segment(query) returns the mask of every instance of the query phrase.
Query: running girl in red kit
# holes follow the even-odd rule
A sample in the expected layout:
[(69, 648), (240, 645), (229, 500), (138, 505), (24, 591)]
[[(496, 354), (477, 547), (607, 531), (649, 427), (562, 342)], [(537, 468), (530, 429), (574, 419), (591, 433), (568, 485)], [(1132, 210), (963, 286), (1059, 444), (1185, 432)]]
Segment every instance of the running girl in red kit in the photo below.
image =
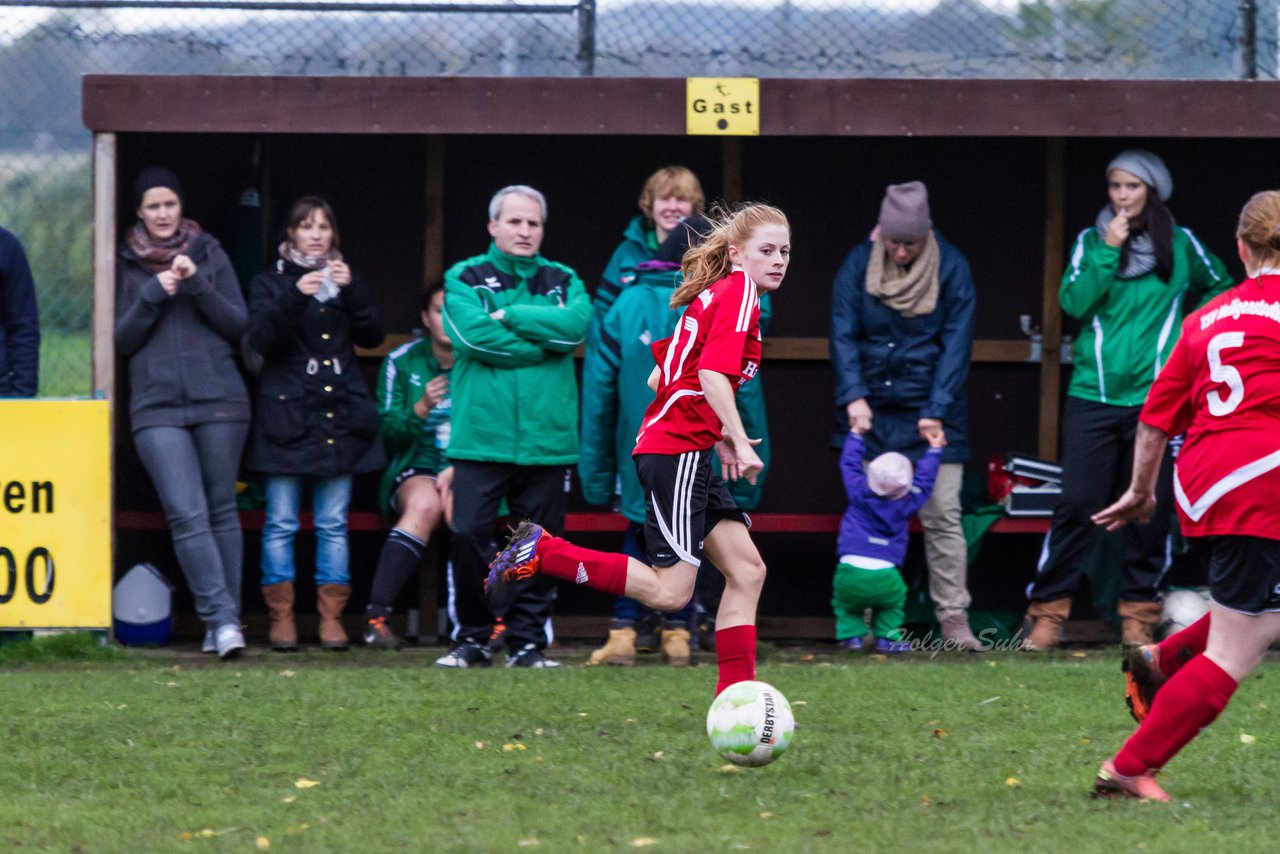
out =
[[(663, 612), (681, 609), (693, 595), (697, 571), (704, 555), (726, 576), (726, 586), (716, 620), (716, 650), (719, 668), (717, 694), (730, 684), (755, 678), (756, 608), (767, 570), (749, 534), (750, 518), (735, 505), (724, 482), (742, 477), (753, 483), (763, 466), (753, 447), (761, 440), (747, 437), (734, 403), (735, 389), (754, 378), (760, 366), (759, 295), (780, 287), (790, 259), (790, 228), (784, 213), (768, 205), (750, 204), (716, 220), (715, 227), (703, 243), (686, 251), (682, 263), (684, 283), (673, 293), (672, 307), (687, 306), (673, 337), (652, 344), (656, 365), (648, 381), (657, 393), (642, 422), (633, 455), (646, 496), (645, 546), (649, 565), (623, 555), (585, 549), (550, 535), (533, 522), (523, 522), (491, 565), (486, 589), (539, 572), (617, 595), (625, 595)], [(712, 470), (713, 449), (720, 460), (721, 473)]]
[(1210, 616), (1157, 646), (1142, 648), (1143, 673), (1146, 688), (1141, 725), (1114, 757), (1104, 762), (1095, 781), (1095, 794), (1169, 801), (1153, 775), (1220, 714), (1241, 681), (1259, 664), (1270, 645), (1280, 639), (1280, 504), (1274, 497), (1280, 493), (1280, 192), (1271, 191), (1255, 194), (1240, 213), (1236, 244), (1249, 278), (1190, 316), (1183, 324), (1182, 338), (1152, 386), (1140, 416), (1131, 485), (1119, 501), (1094, 516), (1094, 521), (1111, 529), (1151, 516), (1160, 458), (1170, 435), (1187, 434), (1175, 467), (1174, 490), (1183, 532), (1209, 552)]

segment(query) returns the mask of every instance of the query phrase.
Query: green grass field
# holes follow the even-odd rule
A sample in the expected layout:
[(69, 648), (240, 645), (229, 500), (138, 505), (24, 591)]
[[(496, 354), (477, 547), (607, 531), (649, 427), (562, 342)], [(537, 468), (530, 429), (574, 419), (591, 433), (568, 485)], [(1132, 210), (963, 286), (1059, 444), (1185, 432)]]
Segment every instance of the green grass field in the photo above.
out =
[(1225, 715), (1161, 775), (1175, 803), (1096, 802), (1086, 796), (1093, 771), (1132, 729), (1120, 697), (1118, 659), (1112, 652), (1030, 659), (1012, 654), (893, 661), (769, 649), (758, 674), (790, 697), (800, 726), (790, 752), (768, 768), (728, 770), (710, 749), (703, 728), (715, 667), (588, 669), (571, 653), (559, 671), (436, 671), (429, 666), (438, 650), (283, 656), (260, 651), (229, 665), (188, 654), (99, 650), (62, 638), (0, 647), (0, 707), (5, 749), (0, 771), (0, 850), (87, 851), (497, 851), (888, 851), (893, 850), (1202, 851), (1271, 849), (1280, 778), (1273, 709), (1280, 709), (1280, 688), (1269, 664), (1240, 691)]

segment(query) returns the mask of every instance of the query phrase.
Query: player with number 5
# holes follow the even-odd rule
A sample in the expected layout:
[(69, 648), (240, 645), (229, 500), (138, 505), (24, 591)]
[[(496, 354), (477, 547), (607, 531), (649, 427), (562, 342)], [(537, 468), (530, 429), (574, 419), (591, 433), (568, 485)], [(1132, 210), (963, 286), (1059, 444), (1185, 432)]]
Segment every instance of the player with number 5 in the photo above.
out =
[(1249, 278), (1186, 319), (1180, 340), (1151, 389), (1139, 419), (1131, 484), (1120, 500), (1093, 517), (1110, 530), (1149, 518), (1156, 505), (1154, 491), (1160, 461), (1169, 437), (1185, 432), (1186, 439), (1176, 464), (1174, 485), (1180, 522), (1188, 538), (1207, 553), (1212, 601), (1209, 615), (1160, 644), (1142, 647), (1127, 656), (1141, 726), (1114, 757), (1103, 763), (1095, 784), (1096, 793), (1168, 801), (1153, 775), (1220, 714), (1241, 681), (1259, 664), (1271, 644), (1280, 641), (1280, 504), (1274, 497), (1280, 493), (1280, 190), (1253, 195), (1241, 213), (1236, 246)]

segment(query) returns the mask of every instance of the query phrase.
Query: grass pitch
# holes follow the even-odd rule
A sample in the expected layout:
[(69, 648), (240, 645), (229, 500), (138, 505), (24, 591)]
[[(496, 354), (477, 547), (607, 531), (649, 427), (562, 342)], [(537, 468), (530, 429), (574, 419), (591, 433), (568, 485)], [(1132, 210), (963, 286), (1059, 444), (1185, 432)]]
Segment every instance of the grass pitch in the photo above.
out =
[(569, 653), (558, 671), (482, 670), (449, 673), (429, 667), (439, 650), (282, 655), (258, 651), (231, 665), (192, 655), (89, 649), (61, 639), (60, 661), (17, 644), (0, 647), (0, 716), (4, 730), (0, 780), (0, 849), (74, 851), (614, 851), (969, 851), (1266, 850), (1273, 844), (1275, 803), (1280, 803), (1280, 763), (1272, 709), (1280, 709), (1280, 686), (1269, 663), (1240, 690), (1228, 712), (1161, 775), (1175, 802), (1169, 805), (1090, 801), (1091, 774), (1133, 729), (1121, 700), (1118, 658), (1113, 652), (1065, 653), (1038, 660), (1011, 654), (893, 660), (796, 650), (770, 650), (758, 676), (782, 689), (794, 705), (799, 728), (789, 754), (766, 768), (728, 770), (707, 744), (703, 725), (715, 679), (713, 663), (679, 671), (654, 665), (629, 669), (585, 668)]

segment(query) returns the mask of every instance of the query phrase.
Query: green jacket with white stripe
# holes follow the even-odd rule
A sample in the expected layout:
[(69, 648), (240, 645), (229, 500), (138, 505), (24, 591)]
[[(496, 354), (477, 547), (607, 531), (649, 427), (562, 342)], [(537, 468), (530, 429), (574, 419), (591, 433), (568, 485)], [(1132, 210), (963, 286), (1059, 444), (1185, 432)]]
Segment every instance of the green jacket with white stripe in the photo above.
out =
[(380, 419), (380, 431), (385, 449), (391, 460), (382, 477), (379, 498), (384, 512), (390, 513), (390, 500), (398, 475), (411, 466), (425, 474), (437, 474), (449, 465), (445, 455), (451, 432), (451, 399), (448, 395), (429, 411), (426, 418), (419, 417), (413, 407), (422, 397), (427, 383), (439, 375), (448, 374), (434, 357), (429, 336), (411, 341), (396, 348), (384, 358), (375, 390), (375, 397)]
[(1234, 284), (1223, 262), (1204, 247), (1188, 228), (1175, 227), (1173, 237), (1173, 267), (1169, 282), (1162, 282), (1154, 271), (1132, 280), (1117, 277), (1121, 249), (1107, 245), (1092, 227), (1082, 231), (1075, 241), (1058, 295), (1063, 312), (1082, 321), (1073, 351), (1074, 369), (1068, 389), (1068, 396), (1118, 406), (1140, 406), (1145, 400), (1148, 389), (1175, 346), (1184, 316)]
[[(507, 255), (491, 245), (488, 253), (457, 263), (445, 273), (444, 326), (454, 348), (455, 362), (451, 377), (452, 425), (448, 459), (536, 466), (573, 464), (578, 460), (578, 392), (574, 352), (584, 339), (591, 316), (590, 296), (572, 268), (536, 256), (529, 258)], [(500, 321), (490, 316), (500, 308), (505, 312)]]

